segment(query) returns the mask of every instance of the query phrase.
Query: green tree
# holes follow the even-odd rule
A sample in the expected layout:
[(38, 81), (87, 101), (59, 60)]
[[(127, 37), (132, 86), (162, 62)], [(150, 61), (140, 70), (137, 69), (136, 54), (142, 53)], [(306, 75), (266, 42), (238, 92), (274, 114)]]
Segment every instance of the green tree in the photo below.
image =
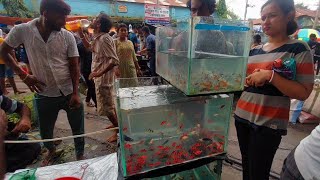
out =
[(23, 0), (0, 0), (0, 4), (1, 2), (8, 16), (17, 17), (24, 17), (31, 18), (33, 15), (31, 11), (27, 8)]
[(227, 14), (228, 18), (230, 18), (234, 20), (238, 20), (241, 18), (231, 10), (229, 10), (231, 9), (227, 10)]
[(228, 11), (225, 0), (219, 0), (217, 7), (217, 15), (221, 18), (227, 18), (228, 16)]
[(308, 6), (304, 5), (304, 3), (298, 3), (294, 6), (297, 8), (302, 9), (309, 9)]

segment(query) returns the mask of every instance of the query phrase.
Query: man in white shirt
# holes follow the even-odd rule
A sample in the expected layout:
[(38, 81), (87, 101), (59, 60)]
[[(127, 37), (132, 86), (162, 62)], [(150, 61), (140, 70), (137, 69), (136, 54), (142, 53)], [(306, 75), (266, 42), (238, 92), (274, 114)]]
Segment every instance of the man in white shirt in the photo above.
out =
[(318, 125), (311, 133), (309, 136), (302, 140), (298, 146), (289, 154), (284, 163), (281, 175), (281, 180), (304, 180), (302, 179), (309, 180), (320, 180), (320, 125)]
[[(1, 54), (5, 62), (18, 74), (25, 84), (27, 84), (32, 91), (36, 91), (35, 100), (35, 106), (38, 116), (40, 128), (40, 132), (43, 139), (49, 139), (53, 138), (53, 131), (59, 110), (66, 110), (70, 126), (74, 135), (84, 134), (84, 110), (78, 92), (79, 77), (80, 73), (78, 62), (79, 56), (75, 39), (71, 33), (61, 28), (65, 25), (67, 16), (71, 11), (71, 7), (62, 0), (42, 0), (40, 7), (41, 16), (25, 24), (18, 25), (13, 28), (3, 44), (1, 46)], [(33, 75), (26, 74), (16, 63), (9, 53), (20, 44), (24, 44), (28, 57)], [(75, 143), (76, 155), (78, 160), (83, 159), (84, 149), (84, 138), (75, 138)], [(49, 150), (49, 155), (44, 159), (43, 165), (49, 165), (55, 154), (55, 149), (54, 145), (51, 141), (50, 143), (44, 143), (45, 147)]]

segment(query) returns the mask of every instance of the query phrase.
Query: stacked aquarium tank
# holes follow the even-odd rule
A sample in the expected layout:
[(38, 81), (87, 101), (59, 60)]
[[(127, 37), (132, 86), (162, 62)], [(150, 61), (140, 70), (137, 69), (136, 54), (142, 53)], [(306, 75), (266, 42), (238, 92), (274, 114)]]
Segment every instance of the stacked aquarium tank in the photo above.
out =
[(221, 179), (222, 167), (222, 160), (218, 160), (206, 165), (204, 165), (193, 169), (180, 172), (177, 173), (173, 173), (169, 175), (153, 178), (145, 178), (145, 180), (219, 180)]
[(251, 41), (251, 32), (248, 23), (243, 21), (221, 20), (213, 19), (213, 17), (195, 17), (178, 21), (175, 27), (159, 27), (156, 31), (157, 40), (156, 51), (156, 69), (157, 73), (174, 86), (182, 91), (187, 95), (192, 95), (222, 93), (239, 91), (243, 90), (246, 73), (246, 69)]
[(227, 147), (230, 118), (232, 111), (233, 96), (224, 94), (192, 97), (186, 96), (183, 92), (171, 85), (165, 83), (161, 83), (161, 79), (155, 78), (139, 78), (135, 79), (117, 79), (115, 84), (116, 90), (116, 95), (117, 113), (119, 121), (120, 137), (120, 158), (122, 171), (124, 177), (128, 177), (165, 167), (188, 163), (202, 159), (213, 157), (226, 153)]

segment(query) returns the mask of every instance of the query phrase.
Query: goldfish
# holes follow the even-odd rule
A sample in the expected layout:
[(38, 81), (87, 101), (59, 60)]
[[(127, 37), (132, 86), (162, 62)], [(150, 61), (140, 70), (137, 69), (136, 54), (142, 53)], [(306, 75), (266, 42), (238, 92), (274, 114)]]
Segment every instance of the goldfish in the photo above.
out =
[(202, 154), (202, 151), (201, 150), (197, 150), (193, 152), (196, 156), (198, 156)]
[(123, 127), (123, 132), (127, 132), (128, 130), (128, 128), (126, 126), (124, 129)]
[(182, 123), (179, 127), (179, 129), (182, 129), (184, 126)]
[(153, 130), (149, 128), (147, 131), (147, 132), (154, 133), (154, 130)]
[(131, 149), (132, 147), (132, 145), (130, 144), (125, 144), (125, 148), (127, 149)]
[(161, 123), (161, 127), (162, 126), (167, 124), (167, 121), (162, 121)]
[(222, 81), (220, 81), (219, 84), (220, 87), (224, 88), (228, 87), (228, 83), (224, 80)]
[(172, 145), (172, 147), (175, 147), (176, 146), (176, 142), (173, 142)]
[(141, 153), (146, 153), (148, 151), (145, 149), (140, 150)]
[(180, 138), (180, 140), (184, 140), (188, 139), (188, 136), (186, 135), (182, 135)]
[(157, 167), (161, 165), (163, 163), (160, 162), (156, 162), (148, 165), (151, 167)]
[(211, 87), (212, 87), (212, 83), (210, 82), (204, 82), (206, 83), (201, 83), (200, 85), (204, 90), (209, 91), (210, 91)]
[(140, 145), (144, 143), (144, 140), (141, 140), (138, 144)]

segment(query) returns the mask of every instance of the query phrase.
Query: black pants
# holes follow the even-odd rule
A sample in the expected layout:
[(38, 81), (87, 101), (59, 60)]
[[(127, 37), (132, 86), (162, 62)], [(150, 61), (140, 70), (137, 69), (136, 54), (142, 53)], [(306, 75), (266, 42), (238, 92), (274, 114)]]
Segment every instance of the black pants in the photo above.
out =
[(317, 68), (316, 75), (320, 74), (319, 73), (320, 67), (320, 57), (316, 56), (314, 56), (314, 64), (318, 63), (317, 64)]
[(281, 141), (281, 134), (276, 131), (269, 128), (263, 127), (254, 127), (247, 123), (239, 122), (235, 116), (236, 121), (235, 122), (240, 149), (242, 157), (243, 176), (243, 180), (269, 180), (269, 176), (274, 156), (276, 152)]
[(95, 85), (93, 80), (89, 80), (89, 75), (91, 74), (87, 73), (83, 73), (83, 76), (86, 82), (88, 89), (87, 91), (86, 102), (90, 102), (91, 98), (94, 102), (96, 107), (97, 107), (97, 102), (95, 89)]

